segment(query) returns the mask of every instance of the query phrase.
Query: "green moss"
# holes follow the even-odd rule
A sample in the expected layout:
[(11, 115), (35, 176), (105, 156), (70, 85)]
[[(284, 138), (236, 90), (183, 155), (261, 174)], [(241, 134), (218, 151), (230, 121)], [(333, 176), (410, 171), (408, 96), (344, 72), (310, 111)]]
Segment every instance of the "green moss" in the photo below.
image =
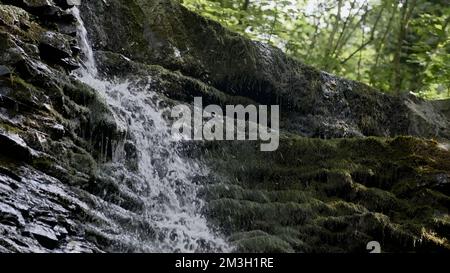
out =
[(238, 246), (238, 251), (248, 253), (291, 253), (295, 251), (290, 245), (290, 244), (283, 240), (277, 237), (269, 235), (261, 235), (257, 236), (252, 236), (246, 237), (234, 243)]
[(73, 169), (73, 171), (78, 172), (82, 172), (89, 175), (93, 175), (97, 168), (97, 165), (92, 156), (88, 153), (84, 151), (81, 152), (83, 153), (77, 153), (70, 151), (69, 150), (67, 161)]
[(11, 87), (12, 87), (14, 91), (13, 90), (12, 96), (20, 101), (25, 102), (31, 102), (33, 99), (33, 94), (38, 93), (39, 93), (35, 87), (18, 76), (13, 74), (11, 77)]
[(96, 93), (93, 89), (82, 83), (78, 81), (72, 81), (71, 83), (67, 84), (63, 87), (64, 94), (67, 96), (76, 103), (80, 105), (86, 106), (90, 104), (93, 100), (98, 99)]

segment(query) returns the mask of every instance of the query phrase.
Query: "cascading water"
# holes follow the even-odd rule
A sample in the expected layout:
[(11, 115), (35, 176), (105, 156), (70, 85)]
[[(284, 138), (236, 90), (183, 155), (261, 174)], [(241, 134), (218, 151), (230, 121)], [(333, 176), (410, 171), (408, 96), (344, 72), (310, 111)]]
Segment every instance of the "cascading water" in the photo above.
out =
[[(111, 162), (102, 165), (100, 176), (115, 182), (123, 193), (143, 202), (142, 210), (133, 216), (140, 224), (125, 223), (122, 218), (131, 213), (117, 206), (102, 202), (104, 208), (99, 210), (105, 220), (115, 230), (110, 232), (97, 228), (129, 246), (138, 247), (127, 251), (175, 252), (229, 251), (227, 244), (209, 228), (206, 219), (200, 214), (203, 204), (196, 195), (200, 187), (192, 181), (197, 177), (204, 177), (207, 170), (195, 162), (184, 158), (178, 153), (177, 144), (171, 141), (170, 129), (157, 106), (158, 95), (151, 88), (151, 79), (144, 85), (125, 80), (121, 81), (103, 80), (98, 75), (93, 51), (87, 38), (87, 31), (81, 18), (79, 9), (75, 6), (72, 11), (78, 22), (78, 32), (80, 45), (84, 56), (84, 67), (76, 72), (76, 77), (98, 91), (104, 98), (114, 113), (115, 119), (126, 133), (125, 145), (117, 145)], [(136, 162), (135, 166), (130, 166), (126, 146), (134, 147)], [(120, 251), (125, 249), (114, 249)]]

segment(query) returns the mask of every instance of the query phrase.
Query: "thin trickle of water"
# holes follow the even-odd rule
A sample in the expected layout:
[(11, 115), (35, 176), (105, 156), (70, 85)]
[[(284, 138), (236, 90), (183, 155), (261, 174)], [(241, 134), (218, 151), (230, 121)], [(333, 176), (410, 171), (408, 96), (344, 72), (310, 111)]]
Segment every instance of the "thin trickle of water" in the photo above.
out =
[[(171, 141), (169, 126), (162, 116), (162, 112), (157, 106), (158, 99), (156, 93), (152, 90), (151, 79), (145, 79), (146, 84), (135, 83), (127, 80), (119, 81), (99, 79), (92, 48), (87, 37), (87, 31), (81, 18), (79, 10), (75, 7), (72, 11), (78, 22), (78, 32), (81, 48), (85, 58), (84, 63), (85, 67), (76, 72), (77, 78), (98, 91), (105, 99), (113, 111), (115, 120), (126, 132), (126, 145), (118, 146), (113, 157), (113, 162), (106, 164), (102, 167), (102, 176), (117, 182), (120, 188), (129, 195), (139, 199), (143, 204), (143, 211), (138, 217), (148, 225), (143, 231), (138, 228), (131, 229), (119, 224), (113, 224), (117, 227), (120, 240), (127, 240), (126, 245), (139, 245), (146, 244), (141, 249), (157, 252), (177, 252), (227, 251), (228, 247), (225, 241), (218, 236), (210, 229), (206, 220), (200, 213), (204, 203), (197, 197), (199, 186), (192, 182), (195, 177), (203, 177), (207, 174), (207, 170), (195, 162), (182, 157), (178, 153), (177, 144)], [(114, 215), (108, 208), (101, 213), (114, 221)], [(130, 158), (130, 150), (134, 151), (135, 158)], [(136, 162), (135, 166), (131, 166), (132, 161)]]
[(72, 14), (74, 15), (77, 20), (78, 24), (79, 24), (77, 29), (79, 42), (82, 51), (84, 55), (85, 60), (84, 61), (85, 69), (88, 73), (94, 77), (97, 76), (97, 70), (94, 55), (93, 50), (89, 43), (87, 30), (82, 19), (80, 14), (80, 10), (76, 7), (75, 6), (72, 10)]

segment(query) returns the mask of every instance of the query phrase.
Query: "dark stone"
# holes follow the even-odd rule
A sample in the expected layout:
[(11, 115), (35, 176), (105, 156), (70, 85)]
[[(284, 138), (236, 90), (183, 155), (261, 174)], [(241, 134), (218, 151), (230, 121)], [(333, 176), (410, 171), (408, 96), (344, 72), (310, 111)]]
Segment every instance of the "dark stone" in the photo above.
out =
[[(448, 240), (448, 220), (443, 216), (437, 229), (427, 226), (442, 214), (447, 215), (450, 165), (448, 153), (434, 142), (413, 138), (352, 138), (356, 136), (409, 134), (446, 137), (450, 108), (448, 101), (432, 103), (408, 96), (396, 97), (383, 94), (360, 83), (347, 80), (316, 70), (286, 56), (280, 50), (248, 40), (181, 7), (177, 1), (100, 0), (83, 2), (82, 16), (96, 50), (95, 55), (102, 76), (151, 82), (151, 88), (164, 100), (160, 105), (191, 101), (194, 95), (204, 96), (205, 102), (223, 104), (282, 104), (282, 137), (280, 149), (272, 154), (260, 153), (252, 143), (244, 142), (239, 147), (225, 141), (204, 151), (199, 145), (190, 143), (183, 157), (205, 159), (215, 177), (194, 177), (194, 182), (205, 186), (206, 214), (227, 233), (236, 233), (230, 238), (244, 251), (289, 251), (324, 252), (361, 250), (361, 244), (373, 239), (384, 238), (388, 249), (394, 252), (404, 249), (405, 243), (414, 252), (413, 242), (418, 238), (422, 227), (430, 228), (438, 238)], [(140, 147), (128, 139), (129, 134), (97, 91), (82, 84), (67, 72), (77, 67), (76, 56), (80, 53), (73, 16), (66, 9), (73, 5), (73, 1), (1, 0), (24, 9), (35, 16), (12, 26), (29, 33), (38, 26), (39, 31), (28, 36), (0, 31), (0, 63), (14, 72), (13, 79), (0, 78), (0, 231), (0, 251), (25, 252), (33, 251), (52, 252), (139, 251), (148, 250), (143, 238), (149, 239), (150, 245), (163, 236), (141, 213), (149, 208), (146, 199), (153, 189), (137, 173)], [(163, 156), (152, 158), (155, 179), (171, 176)], [(124, 148), (126, 160), (110, 163), (118, 148)], [(181, 181), (175, 181), (183, 205), (185, 187)], [(139, 237), (137, 244), (126, 236), (131, 229)], [(299, 137), (308, 136), (350, 138), (327, 140)], [(430, 249), (441, 250), (445, 247), (429, 241)], [(168, 197), (162, 194), (153, 201), (168, 202)], [(211, 250), (206, 242), (198, 241), (203, 250)], [(168, 238), (177, 238), (173, 232)]]
[(3, 65), (0, 65), (0, 77), (5, 76), (10, 76), (11, 74), (11, 70), (7, 67)]
[(63, 34), (73, 37), (76, 37), (77, 35), (77, 28), (75, 24), (60, 23), (56, 23), (58, 31)]
[(54, 6), (51, 7), (46, 9), (45, 9), (37, 15), (45, 18), (48, 20), (57, 22), (70, 23), (75, 23), (76, 19), (70, 12), (62, 10), (61, 8)]
[(65, 127), (60, 124), (53, 124), (49, 129), (52, 139), (60, 139), (64, 136), (65, 132)]
[(65, 58), (60, 60), (59, 64), (69, 72), (78, 69), (80, 67), (79, 62), (73, 58)]
[(71, 71), (79, 68), (78, 61), (72, 58), (73, 54), (72, 50), (73, 46), (73, 38), (59, 33), (51, 32), (45, 32), (40, 40), (39, 49), (41, 58), (52, 64), (60, 65), (61, 66), (68, 71)]
[(15, 38), (11, 34), (4, 32), (0, 32), (0, 62), (4, 65), (13, 65), (16, 63), (25, 59), (25, 57), (23, 53), (23, 49), (17, 46), (18, 45), (14, 42)]
[(56, 4), (57, 5), (64, 9), (68, 9), (81, 4), (81, 1), (79, 0), (54, 0), (54, 1)]
[(49, 7), (54, 5), (54, 4), (52, 0), (22, 0), (23, 4), (24, 4), (28, 7), (34, 8), (43, 7)]
[[(305, 136), (327, 138), (340, 137), (413, 135), (427, 137), (450, 138), (450, 117), (441, 115), (433, 105), (420, 100), (412, 105), (406, 99), (382, 93), (364, 84), (335, 76), (305, 65), (285, 55), (280, 49), (247, 39), (224, 28), (219, 24), (205, 19), (181, 6), (177, 1), (160, 1), (114, 0), (107, 3), (100, 1), (89, 1), (81, 6), (84, 20), (90, 31), (90, 38), (99, 50), (121, 54), (130, 58), (134, 61), (151, 65), (158, 64), (171, 71), (178, 71), (228, 95), (245, 97), (261, 104), (282, 106), (281, 117), (282, 129)], [(414, 109), (424, 109), (417, 115)], [(99, 12), (110, 16), (97, 16)], [(182, 52), (181, 56), (177, 57), (176, 51)], [(191, 90), (185, 89), (189, 98)], [(425, 119), (417, 118), (425, 113)], [(127, 73), (123, 70), (118, 73)]]
[(21, 182), (21, 180), (22, 180), (20, 176), (16, 174), (12, 171), (6, 168), (0, 166), (0, 174), (2, 174), (6, 175), (15, 180), (19, 182)]

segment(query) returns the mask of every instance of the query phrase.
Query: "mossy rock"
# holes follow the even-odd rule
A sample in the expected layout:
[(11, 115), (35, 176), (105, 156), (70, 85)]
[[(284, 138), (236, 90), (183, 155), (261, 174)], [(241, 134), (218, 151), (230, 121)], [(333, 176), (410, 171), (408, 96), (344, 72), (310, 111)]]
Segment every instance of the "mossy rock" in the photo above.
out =
[[(381, 242), (385, 252), (428, 251), (449, 251), (445, 244), (437, 244), (450, 239), (445, 220), (436, 220), (436, 215), (448, 215), (449, 195), (448, 180), (450, 176), (450, 152), (442, 148), (439, 142), (412, 137), (333, 139), (329, 140), (302, 138), (290, 135), (283, 135), (278, 152), (260, 153), (258, 143), (244, 142), (205, 143), (202, 147), (206, 152), (205, 160), (216, 174), (215, 180), (223, 184), (208, 186), (206, 197), (209, 201), (208, 217), (233, 238), (249, 236), (250, 245), (271, 241), (264, 236), (255, 241), (252, 231), (259, 230), (284, 241), (292, 250), (300, 252), (365, 252), (365, 245), (372, 240)], [(423, 235), (423, 229), (427, 230), (428, 240)]]
[[(204, 18), (184, 8), (178, 1), (170, 0), (111, 0), (106, 3), (102, 1), (90, 1), (81, 7), (84, 20), (89, 27), (90, 37), (97, 50), (104, 52), (109, 52), (131, 59), (135, 62), (148, 65), (158, 65), (168, 70), (193, 79), (224, 94), (244, 98), (259, 104), (274, 105), (281, 105), (281, 124), (283, 129), (305, 136), (333, 138), (338, 137), (414, 135), (427, 137), (450, 138), (449, 126), (450, 121), (443, 105), (449, 105), (450, 100), (439, 104), (430, 103), (410, 95), (399, 97), (384, 94), (364, 84), (340, 78), (305, 65), (287, 56), (279, 49), (257, 42), (252, 41), (228, 30), (216, 22)], [(191, 104), (192, 88), (185, 88), (178, 97)], [(110, 62), (122, 63), (124, 58), (111, 58)], [(115, 74), (119, 69), (105, 70), (108, 74)], [(207, 98), (209, 94), (201, 94)]]
[(275, 236), (272, 236), (262, 231), (252, 231), (246, 233), (234, 234), (231, 240), (237, 245), (237, 249), (239, 252), (252, 253), (291, 253), (295, 250), (285, 241)]

